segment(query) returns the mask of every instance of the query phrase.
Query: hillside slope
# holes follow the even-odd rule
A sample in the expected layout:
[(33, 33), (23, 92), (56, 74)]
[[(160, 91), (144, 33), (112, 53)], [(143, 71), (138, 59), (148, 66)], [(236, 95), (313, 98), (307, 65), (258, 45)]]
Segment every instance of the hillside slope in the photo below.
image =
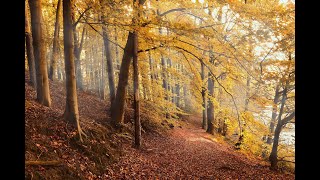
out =
[[(35, 100), (35, 91), (27, 82), (25, 86), (26, 90), (25, 95), (26, 99), (25, 106), (25, 127), (26, 161), (58, 161), (59, 165), (49, 166), (26, 165), (26, 179), (155, 179), (271, 179), (294, 179), (294, 175), (288, 174), (283, 174), (269, 170), (268, 166), (264, 165), (261, 161), (249, 159), (241, 153), (235, 151), (231, 146), (217, 142), (212, 135), (208, 134), (192, 121), (200, 122), (200, 118), (184, 118), (188, 122), (179, 121), (172, 130), (159, 133), (147, 130), (142, 135), (144, 145), (141, 150), (132, 149), (132, 131), (129, 125), (126, 132), (117, 132), (110, 124), (110, 117), (106, 110), (109, 104), (95, 96), (82, 92), (78, 92), (80, 117), (82, 127), (88, 136), (83, 143), (79, 142), (75, 127), (65, 122), (62, 117), (65, 101), (65, 93), (63, 84), (50, 81), (50, 86), (52, 101), (52, 107), (48, 108), (38, 104)], [(132, 110), (127, 110), (126, 119), (132, 118)], [(25, 81), (28, 82), (28, 76)]]

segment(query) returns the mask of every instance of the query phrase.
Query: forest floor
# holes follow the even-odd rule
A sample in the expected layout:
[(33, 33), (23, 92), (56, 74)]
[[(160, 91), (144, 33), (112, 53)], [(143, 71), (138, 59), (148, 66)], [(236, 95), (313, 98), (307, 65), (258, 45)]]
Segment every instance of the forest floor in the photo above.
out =
[(145, 148), (142, 150), (137, 150), (129, 146), (125, 147), (125, 156), (121, 157), (119, 161), (107, 168), (107, 174), (103, 177), (114, 179), (224, 179), (222, 180), (231, 179), (294, 179), (294, 174), (286, 174), (269, 170), (269, 164), (263, 161), (250, 158), (239, 152), (235, 151), (232, 146), (218, 141), (214, 136), (207, 133), (201, 128), (201, 118), (191, 116), (187, 122), (180, 123), (181, 127), (176, 127), (168, 131), (166, 135), (160, 136), (149, 135), (143, 138), (143, 143), (145, 143)]
[[(139, 150), (132, 147), (132, 132), (117, 132), (110, 124), (110, 118), (106, 110), (109, 104), (96, 96), (88, 93), (78, 92), (81, 126), (88, 136), (81, 143), (77, 136), (76, 127), (64, 121), (62, 116), (65, 103), (65, 95), (64, 84), (50, 81), (50, 87), (52, 102), (52, 108), (45, 107), (35, 102), (36, 94), (33, 88), (26, 82), (30, 81), (26, 75), (25, 110), (25, 151), (26, 161), (59, 161), (59, 165), (46, 165), (42, 166), (26, 165), (25, 174), (26, 179), (153, 179), (294, 179), (294, 175), (269, 170), (268, 164), (264, 161), (251, 158), (237, 151), (229, 144), (219, 140), (214, 136), (206, 133), (201, 127), (201, 118), (192, 115), (176, 122), (173, 128), (148, 130), (147, 127), (142, 134), (143, 142), (143, 147)], [(133, 112), (128, 110), (125, 118), (129, 119)]]

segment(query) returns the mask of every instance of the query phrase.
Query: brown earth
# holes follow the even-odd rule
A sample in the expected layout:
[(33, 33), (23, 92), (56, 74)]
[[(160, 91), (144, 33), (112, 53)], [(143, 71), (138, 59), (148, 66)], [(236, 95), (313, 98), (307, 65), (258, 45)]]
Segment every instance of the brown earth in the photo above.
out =
[[(206, 133), (200, 127), (200, 118), (192, 116), (176, 123), (174, 128), (166, 131), (159, 129), (152, 131), (145, 124), (146, 120), (142, 117), (143, 127), (146, 131), (142, 135), (144, 145), (140, 150), (134, 149), (132, 145), (132, 129), (130, 125), (127, 126), (127, 132), (118, 132), (111, 126), (109, 113), (105, 110), (109, 107), (108, 101), (104, 101), (89, 93), (78, 92), (81, 126), (88, 136), (83, 143), (79, 142), (76, 129), (73, 125), (64, 121), (62, 116), (65, 103), (65, 95), (64, 84), (50, 81), (52, 104), (50, 108), (42, 106), (35, 101), (35, 91), (28, 83), (28, 79), (26, 75), (25, 129), (26, 161), (43, 161), (56, 160), (62, 163), (58, 166), (34, 166), (26, 165), (25, 173), (26, 179), (294, 179), (294, 175), (271, 171), (265, 162), (247, 157), (243, 154), (234, 150), (233, 146), (217, 141), (213, 136)], [(132, 110), (127, 110), (126, 119), (132, 118)]]

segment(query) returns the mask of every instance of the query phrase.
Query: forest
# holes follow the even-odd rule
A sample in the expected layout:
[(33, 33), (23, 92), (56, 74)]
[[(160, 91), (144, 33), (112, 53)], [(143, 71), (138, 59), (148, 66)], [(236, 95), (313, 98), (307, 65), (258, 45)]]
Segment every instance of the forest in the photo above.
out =
[(72, 0), (25, 0), (25, 179), (295, 179), (295, 0)]

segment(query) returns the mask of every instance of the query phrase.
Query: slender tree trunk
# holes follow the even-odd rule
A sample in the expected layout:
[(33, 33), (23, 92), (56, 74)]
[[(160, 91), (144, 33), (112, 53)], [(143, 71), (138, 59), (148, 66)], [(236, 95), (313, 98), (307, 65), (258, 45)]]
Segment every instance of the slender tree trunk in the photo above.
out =
[(179, 80), (176, 85), (176, 91), (175, 89), (176, 97), (176, 101), (175, 99), (176, 103), (176, 106), (180, 108), (180, 87)]
[(246, 95), (245, 106), (244, 111), (247, 112), (248, 110), (249, 100), (250, 92), (249, 94), (250, 89), (250, 85), (251, 79), (249, 75), (247, 76), (246, 89)]
[[(117, 65), (116, 68), (119, 72), (120, 69), (119, 54), (119, 49), (117, 45), (115, 45), (115, 57)], [(114, 29), (115, 31), (115, 43), (118, 43), (118, 34), (116, 26)]]
[(30, 30), (29, 14), (30, 10), (28, 6), (28, 1), (26, 1), (25, 16), (25, 30), (26, 48), (28, 61), (29, 71), (29, 75), (31, 84), (35, 89), (37, 88), (36, 83), (36, 73), (35, 66), (34, 51), (33, 46), (31, 28)]
[(103, 36), (105, 52), (107, 68), (108, 77), (109, 89), (110, 93), (109, 93), (111, 105), (111, 110), (113, 106), (114, 105), (115, 95), (115, 86), (114, 75), (114, 71), (113, 64), (111, 56), (110, 44), (108, 40), (109, 39), (108, 34), (108, 32), (107, 27), (104, 26), (102, 27), (103, 31)]
[(276, 88), (275, 96), (274, 98), (272, 112), (272, 117), (270, 123), (270, 133), (267, 138), (267, 142), (268, 144), (272, 144), (272, 137), (274, 133), (274, 130), (276, 118), (277, 114), (279, 97), (279, 85), (277, 85)]
[[(124, 118), (125, 98), (126, 88), (128, 84), (129, 69), (131, 58), (132, 60), (133, 54), (134, 38), (134, 34), (130, 32), (129, 33), (128, 38), (126, 43), (120, 69), (118, 85), (116, 93), (116, 96), (113, 108), (112, 109), (112, 119), (115, 123), (117, 125), (123, 123)], [(144, 4), (145, 0), (139, 0), (139, 4), (142, 6)]]
[(56, 80), (57, 63), (58, 49), (59, 34), (60, 28), (60, 14), (61, 4), (61, 0), (58, 0), (56, 15), (56, 19), (55, 26), (53, 42), (53, 48), (51, 62), (49, 73), (49, 78), (54, 81), (55, 80)]
[(150, 82), (149, 89), (149, 95), (150, 93), (149, 100), (152, 101), (153, 101), (153, 87), (152, 89), (154, 82), (154, 75), (153, 68), (154, 70), (153, 65), (151, 54), (150, 50), (148, 53), (149, 57), (149, 65), (150, 79), (149, 84)]
[(272, 150), (270, 154), (269, 158), (271, 165), (271, 169), (276, 169), (277, 167), (278, 157), (277, 159), (278, 149), (279, 139), (283, 124), (282, 123), (281, 118), (283, 113), (284, 107), (287, 97), (287, 89), (288, 81), (287, 81), (284, 89), (282, 93), (282, 97), (280, 109), (278, 118), (278, 122), (276, 128), (274, 136), (274, 142), (273, 140)]
[[(83, 26), (82, 36), (81, 37), (81, 41), (79, 45), (78, 37), (77, 33), (76, 26), (73, 26), (73, 30), (74, 44), (74, 53), (75, 57), (76, 73), (77, 87), (79, 90), (83, 90), (83, 81), (81, 69), (81, 65), (80, 58), (83, 44), (84, 40), (85, 30), (85, 26)], [(74, 16), (72, 16), (73, 18), (73, 23), (74, 21)]]
[(123, 123), (124, 114), (126, 89), (128, 84), (129, 68), (132, 56), (133, 56), (133, 33), (129, 32), (129, 33), (122, 60), (120, 69), (119, 78), (118, 84), (116, 92), (116, 97), (114, 102), (114, 106), (112, 108), (112, 119), (115, 123), (117, 125)]
[(47, 69), (47, 62), (45, 58), (45, 53), (46, 55), (45, 48), (44, 36), (43, 27), (43, 20), (42, 13), (41, 0), (29, 0), (29, 2), (31, 13), (32, 32), (33, 38), (34, 55), (35, 59), (35, 63), (37, 87), (37, 101), (42, 104), (49, 107), (51, 106), (50, 92), (49, 87), (49, 83)]
[[(212, 100), (209, 99), (208, 107), (207, 111), (207, 115), (208, 127), (207, 132), (213, 134), (214, 132), (214, 105), (212, 101)], [(212, 99), (214, 96), (214, 81), (212, 77), (211, 72), (209, 72), (208, 75), (208, 93), (211, 97)], [(210, 50), (210, 63), (214, 64), (214, 59), (212, 50)]]
[[(202, 128), (206, 130), (207, 130), (208, 125), (207, 120), (207, 106), (206, 91), (205, 84), (202, 84), (202, 93), (201, 91), (202, 97), (202, 107), (203, 105), (202, 117), (203, 121), (202, 122)], [(205, 76), (205, 68), (203, 63), (201, 63), (201, 76), (202, 82), (204, 82)]]
[[(211, 134), (214, 134), (214, 106), (212, 100), (209, 99), (208, 107), (207, 112), (207, 117), (208, 125), (207, 132)], [(208, 84), (208, 92), (211, 97), (212, 98), (214, 94), (214, 81), (211, 76), (212, 75), (209, 75)]]
[(78, 130), (80, 138), (81, 142), (82, 138), (81, 134), (83, 133), (80, 127), (79, 117), (78, 104), (76, 88), (75, 70), (74, 57), (74, 53), (73, 32), (71, 14), (72, 10), (73, 0), (63, 0), (63, 22), (64, 44), (65, 65), (66, 79), (66, 105), (65, 109), (64, 116), (66, 120), (77, 125)]
[[(104, 61), (105, 50), (102, 48), (101, 52), (102, 51), (101, 55), (102, 53), (101, 60), (101, 77), (100, 82), (101, 80), (100, 86), (101, 84), (100, 90), (101, 88), (101, 92), (100, 96), (103, 101), (105, 98), (105, 79), (104, 75), (105, 77), (104, 72), (105, 68)], [(101, 46), (102, 47), (103, 47), (102, 43)]]
[(133, 59), (134, 80), (134, 109), (135, 109), (134, 113), (135, 131), (135, 146), (136, 148), (140, 148), (141, 144), (141, 130), (140, 111), (139, 92), (139, 77), (138, 58), (138, 33), (136, 30), (134, 33), (134, 38)]

